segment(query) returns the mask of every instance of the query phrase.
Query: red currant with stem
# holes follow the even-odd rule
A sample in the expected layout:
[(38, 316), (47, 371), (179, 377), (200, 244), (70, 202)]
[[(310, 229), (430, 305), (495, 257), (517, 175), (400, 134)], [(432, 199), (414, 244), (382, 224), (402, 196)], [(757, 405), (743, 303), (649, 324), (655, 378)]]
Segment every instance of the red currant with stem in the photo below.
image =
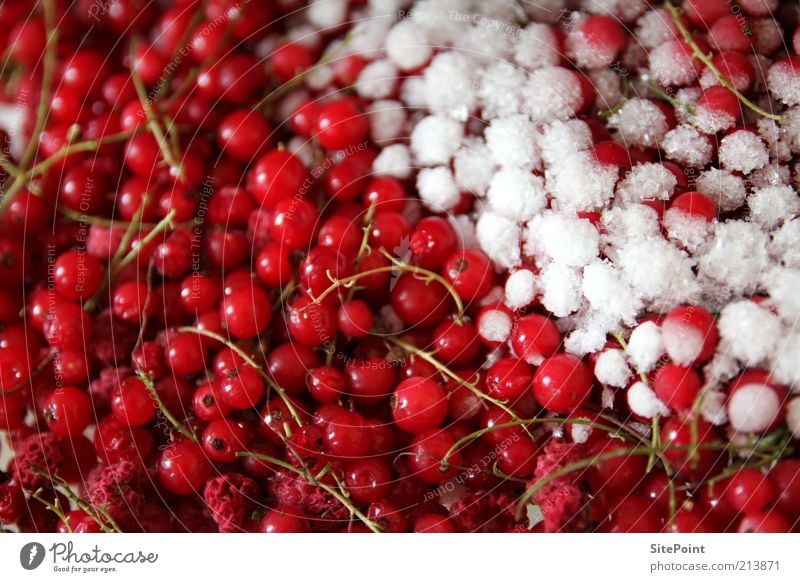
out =
[(175, 375), (180, 376), (188, 376), (201, 372), (205, 367), (205, 351), (200, 340), (197, 335), (186, 333), (177, 333), (170, 337), (166, 342), (165, 351), (166, 360), (168, 365)]
[(55, 390), (45, 399), (43, 415), (50, 430), (57, 435), (69, 438), (74, 438), (80, 435), (92, 421), (94, 417), (92, 402), (87, 393), (81, 389), (67, 386)]
[(389, 502), (385, 500), (371, 503), (367, 509), (367, 518), (378, 525), (382, 532), (387, 533), (402, 533), (407, 531), (408, 525), (407, 521), (402, 512), (397, 509)]
[(456, 451), (447, 458), (447, 466), (441, 463), (456, 442), (447, 431), (439, 429), (429, 429), (416, 435), (409, 448), (410, 455), (408, 463), (409, 467), (413, 474), (427, 483), (436, 484), (442, 483), (451, 479), (461, 470), (462, 456), (460, 451)]
[(132, 366), (141, 373), (154, 379), (160, 379), (168, 370), (163, 348), (155, 342), (151, 341), (145, 341), (138, 349), (134, 350), (131, 360)]
[(257, 286), (252, 286), (248, 289), (238, 290), (223, 298), (221, 310), (221, 317), (228, 332), (237, 339), (249, 339), (257, 336), (266, 329), (272, 319), (272, 305), (266, 293)]
[(360, 300), (352, 300), (344, 303), (339, 307), (338, 314), (338, 326), (340, 331), (345, 335), (352, 338), (362, 338), (369, 334), (373, 326), (374, 318), (371, 310), (367, 304)]
[(547, 317), (537, 314), (531, 314), (519, 318), (513, 325), (511, 335), (511, 345), (516, 356), (532, 365), (540, 365), (544, 359), (554, 356), (561, 346), (561, 334), (553, 321)]
[(111, 410), (115, 417), (129, 426), (140, 426), (148, 423), (155, 417), (157, 410), (157, 405), (144, 382), (139, 378), (134, 376), (125, 379), (112, 394), (111, 401)]
[(304, 513), (300, 508), (286, 505), (280, 505), (270, 510), (262, 519), (257, 530), (261, 533), (306, 533), (310, 531), (308, 521)]
[(223, 403), (234, 409), (243, 410), (254, 407), (261, 399), (265, 390), (264, 382), (257, 370), (251, 366), (241, 365), (233, 369), (228, 370), (219, 381), (218, 393)]
[(443, 422), (447, 414), (448, 406), (444, 390), (433, 380), (420, 377), (412, 377), (401, 382), (396, 388), (392, 397), (392, 415), (397, 426), (407, 432), (415, 434), (437, 427)]
[(344, 484), (352, 499), (358, 503), (370, 503), (379, 501), (384, 498), (390, 493), (392, 485), (392, 471), (390, 467), (385, 461), (374, 458), (364, 458), (349, 462), (344, 469)]
[(375, 248), (382, 248), (395, 253), (404, 245), (412, 233), (413, 227), (410, 221), (401, 214), (394, 212), (383, 212), (376, 215), (373, 220), (369, 237), (370, 244)]
[(248, 434), (246, 430), (237, 423), (227, 419), (218, 419), (209, 423), (204, 430), (201, 439), (202, 449), (211, 461), (222, 463), (233, 463), (237, 458), (236, 453), (247, 449)]
[(661, 442), (667, 448), (663, 454), (678, 474), (685, 478), (693, 480), (699, 480), (711, 474), (719, 459), (720, 452), (711, 448), (698, 448), (692, 451), (692, 445), (696, 444), (700, 446), (707, 447), (718, 443), (718, 435), (715, 427), (703, 419), (682, 419), (672, 416), (664, 425), (661, 432)]
[(552, 412), (561, 413), (567, 413), (583, 405), (589, 397), (593, 382), (592, 374), (586, 365), (574, 355), (563, 353), (546, 359), (541, 363), (533, 378), (533, 391), (537, 401), (540, 405)]
[(316, 119), (316, 136), (322, 146), (329, 151), (341, 150), (351, 146), (355, 146), (367, 139), (369, 132), (369, 121), (367, 116), (356, 103), (354, 99), (345, 97), (331, 100), (322, 106)]
[[(284, 443), (284, 439), (299, 428), (299, 424), (284, 401), (278, 396), (267, 402), (261, 412), (261, 423), (260, 428), (262, 435), (268, 439), (271, 443), (282, 446)], [(304, 423), (307, 416), (303, 411), (303, 407), (299, 402), (292, 400), (293, 407)]]
[(354, 267), (351, 259), (334, 249), (321, 246), (316, 246), (311, 248), (305, 258), (298, 267), (300, 283), (304, 290), (314, 297), (318, 297), (332, 285), (332, 279), (342, 279), (352, 275)]
[(365, 187), (362, 198), (364, 207), (375, 207), (375, 214), (385, 212), (402, 213), (405, 209), (407, 201), (409, 197), (400, 181), (394, 178), (388, 177), (381, 177), (371, 180)]
[(190, 495), (200, 490), (211, 475), (213, 469), (208, 460), (206, 453), (199, 444), (189, 440), (183, 440), (174, 443), (163, 451), (159, 459), (157, 471), (162, 486), (167, 490), (177, 495)]
[(319, 231), (317, 241), (320, 246), (331, 248), (346, 256), (355, 256), (360, 248), (362, 236), (358, 223), (347, 217), (339, 214), (334, 214), (323, 223)]
[(219, 391), (213, 381), (206, 381), (199, 385), (192, 396), (192, 409), (199, 419), (205, 422), (210, 422), (227, 417), (234, 410), (224, 402), (219, 396)]

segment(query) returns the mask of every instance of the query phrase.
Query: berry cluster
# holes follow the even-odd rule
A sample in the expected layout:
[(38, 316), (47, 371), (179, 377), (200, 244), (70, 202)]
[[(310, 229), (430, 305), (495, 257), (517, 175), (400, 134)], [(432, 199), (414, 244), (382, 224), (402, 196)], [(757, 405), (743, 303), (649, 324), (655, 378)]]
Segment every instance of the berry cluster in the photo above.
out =
[(793, 292), (800, 277), (796, 156), (800, 155), (800, 32), (792, 51), (781, 47), (782, 37), (800, 29), (772, 0), (687, 0), (681, 5), (644, 2), (556, 2), (546, 12), (533, 2), (180, 0), (169, 6), (137, 0), (97, 3), (31, 0), (0, 5), (0, 43), (7, 58), (0, 74), (0, 124), (5, 144), (0, 163), (0, 390), (0, 525), (21, 531), (484, 532), (788, 532), (800, 528), (800, 400), (795, 396), (800, 336), (792, 327), (800, 310)]

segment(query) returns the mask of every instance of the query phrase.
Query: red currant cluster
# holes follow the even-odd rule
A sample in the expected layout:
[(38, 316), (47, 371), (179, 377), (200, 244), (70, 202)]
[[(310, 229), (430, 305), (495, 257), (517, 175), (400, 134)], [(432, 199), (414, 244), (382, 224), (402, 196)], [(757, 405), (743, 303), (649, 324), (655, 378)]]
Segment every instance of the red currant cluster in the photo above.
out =
[[(466, 242), (457, 221), (420, 203), (410, 179), (372, 173), (381, 148), (370, 124), (368, 100), (349, 91), (369, 63), (356, 53), (338, 56), (335, 47), (347, 42), (346, 26), (334, 26), (306, 39), (292, 18), (301, 1), (180, 0), (167, 8), (142, 0), (79, 1), (34, 0), (0, 5), (0, 42), (8, 59), (1, 78), (2, 105), (22, 122), (5, 128), (0, 205), (0, 332), (0, 429), (10, 460), (0, 475), (0, 524), (23, 531), (497, 532), (520, 531), (792, 531), (800, 518), (800, 464), (784, 422), (788, 390), (763, 370), (749, 369), (731, 383), (725, 397), (739, 401), (740, 440), (729, 436), (699, 413), (705, 390), (702, 367), (716, 352), (720, 337), (713, 314), (698, 305), (679, 306), (663, 316), (642, 318), (633, 334), (610, 339), (603, 349), (583, 358), (564, 351), (564, 332), (536, 295), (511, 308), (501, 293), (507, 278), (539, 274), (532, 262), (511, 274), (498, 274), (489, 255)], [(695, 105), (711, 123), (740, 115), (740, 97), (755, 81), (739, 30), (720, 17), (708, 33), (717, 51), (713, 61), (737, 86), (707, 88)], [(648, 322), (664, 339), (659, 361), (619, 386), (605, 380), (617, 354), (645, 344)], [(682, 168), (663, 162), (685, 189), (669, 206), (709, 222), (719, 215), (710, 196), (690, 190)], [(615, 56), (628, 44), (623, 29), (608, 17), (592, 17), (579, 29)], [(629, 170), (637, 154), (608, 139), (598, 139), (591, 153), (602, 164)], [(470, 214), (475, 196), (461, 191), (450, 213)], [(321, 68), (331, 71), (323, 90), (307, 91), (309, 77)], [(690, 2), (689, 21), (702, 20), (705, 2)], [(582, 210), (578, 215), (601, 227), (600, 213)], [(677, 123), (671, 107), (657, 102), (672, 127)], [(664, 200), (643, 201), (663, 214)], [(625, 399), (609, 388), (629, 388)]]

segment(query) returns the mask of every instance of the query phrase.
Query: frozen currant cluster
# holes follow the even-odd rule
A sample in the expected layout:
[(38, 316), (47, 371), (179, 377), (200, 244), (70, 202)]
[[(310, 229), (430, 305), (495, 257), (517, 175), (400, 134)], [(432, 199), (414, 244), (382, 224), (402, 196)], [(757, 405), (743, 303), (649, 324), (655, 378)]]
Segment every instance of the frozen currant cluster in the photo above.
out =
[(9, 59), (0, 76), (0, 280), (0, 525), (21, 531), (630, 532), (787, 532), (800, 528), (800, 330), (800, 250), (800, 32), (797, 7), (774, 0), (573, 0), (388, 0), (107, 2), (32, 0), (0, 5), (0, 45)]

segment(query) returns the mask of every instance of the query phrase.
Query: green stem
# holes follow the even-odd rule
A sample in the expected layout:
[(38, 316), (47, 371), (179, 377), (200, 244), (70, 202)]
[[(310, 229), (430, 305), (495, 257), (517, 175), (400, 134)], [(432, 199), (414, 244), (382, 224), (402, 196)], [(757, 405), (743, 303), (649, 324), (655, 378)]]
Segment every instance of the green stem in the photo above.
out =
[(296, 408), (282, 387), (274, 381), (252, 357), (233, 343), (217, 333), (195, 327), (186, 326), (178, 328), (177, 332), (188, 333), (192, 333), (213, 339), (221, 343), (233, 351), (238, 355), (249, 365), (256, 369), (269, 386), (275, 391), (284, 403), (297, 424), (301, 426), (304, 424)]
[(699, 46), (690, 32), (684, 24), (681, 18), (681, 10), (667, 0), (665, 3), (665, 9), (669, 12), (674, 23), (684, 40), (692, 49), (695, 55), (717, 78), (721, 85), (733, 93), (743, 105), (760, 115), (774, 121), (781, 121), (786, 119), (787, 115), (777, 115), (766, 111), (752, 102), (739, 91), (722, 73), (713, 62), (712, 57), (704, 53)]
[[(367, 526), (373, 533), (382, 533), (379, 526), (360, 511), (344, 494), (323, 482), (316, 479), (314, 475), (307, 470), (302, 470), (287, 462), (265, 454), (257, 453), (245, 451), (235, 453), (237, 457), (251, 457), (268, 462), (285, 469), (303, 478), (312, 485), (318, 487), (331, 495)], [(341, 486), (341, 482), (335, 477), (336, 482)]]
[(186, 438), (197, 443), (199, 441), (196, 435), (176, 419), (165, 405), (159, 396), (151, 378), (144, 373), (138, 373), (138, 377), (142, 380), (151, 396), (156, 403), (160, 411), (173, 427), (177, 431)]

